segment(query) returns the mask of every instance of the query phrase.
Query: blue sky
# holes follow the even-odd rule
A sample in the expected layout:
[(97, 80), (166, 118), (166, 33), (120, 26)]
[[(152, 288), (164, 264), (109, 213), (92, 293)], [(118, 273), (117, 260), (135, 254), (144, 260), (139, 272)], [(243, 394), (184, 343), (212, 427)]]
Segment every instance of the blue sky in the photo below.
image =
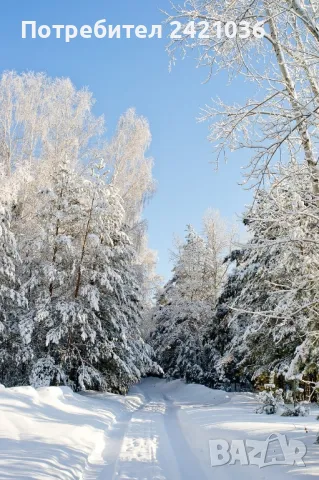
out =
[(150, 246), (159, 252), (158, 272), (167, 278), (170, 274), (169, 250), (172, 245), (173, 234), (183, 235), (186, 224), (191, 223), (199, 230), (203, 213), (210, 207), (219, 209), (222, 215), (230, 219), (242, 213), (245, 204), (249, 203), (251, 194), (238, 185), (241, 175), (241, 167), (247, 162), (244, 152), (233, 153), (228, 165), (221, 165), (218, 173), (214, 171), (212, 146), (207, 142), (208, 124), (195, 122), (200, 108), (217, 95), (229, 102), (240, 101), (249, 87), (241, 82), (228, 87), (225, 75), (219, 75), (207, 84), (203, 84), (207, 72), (203, 69), (197, 69), (194, 59), (180, 60), (170, 74), (168, 67), (169, 60), (165, 48), (168, 39), (88, 39), (76, 38), (68, 44), (55, 38), (41, 39), (21, 39), (21, 21), (36, 20), (38, 25), (73, 24), (79, 27), (84, 24), (94, 25), (96, 21), (106, 18), (108, 24), (144, 24), (148, 26), (161, 23), (163, 19), (160, 9), (169, 9), (169, 0), (18, 0), (12, 1), (4, 0), (1, 10), (0, 47), (0, 70), (33, 71), (43, 71), (52, 76), (70, 77), (77, 87), (89, 86), (97, 101), (94, 112), (105, 115), (109, 137), (114, 130), (119, 116), (132, 105), (138, 113), (147, 117), (150, 123), (153, 138), (150, 154), (155, 160), (154, 174), (158, 185), (157, 192), (144, 213), (148, 221)]

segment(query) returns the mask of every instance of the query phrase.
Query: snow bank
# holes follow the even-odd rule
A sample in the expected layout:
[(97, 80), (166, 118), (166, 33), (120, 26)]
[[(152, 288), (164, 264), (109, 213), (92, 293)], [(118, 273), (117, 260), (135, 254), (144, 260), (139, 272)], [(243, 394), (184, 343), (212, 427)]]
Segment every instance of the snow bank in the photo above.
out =
[[(95, 480), (126, 479), (165, 480), (210, 479), (227, 480), (234, 478), (241, 480), (281, 480), (292, 477), (296, 480), (304, 480), (310, 477), (319, 479), (319, 447), (314, 443), (319, 428), (316, 418), (319, 413), (318, 408), (314, 408), (309, 417), (288, 418), (255, 413), (256, 401), (254, 394), (232, 394), (178, 381), (169, 382), (156, 378), (147, 378), (131, 389), (128, 396), (90, 392), (79, 395), (64, 387), (53, 387), (36, 389), (29, 387), (0, 389), (0, 480)], [(288, 466), (274, 466), (261, 470), (256, 466), (226, 465), (215, 470), (210, 466), (209, 440), (222, 439), (227, 441), (252, 439), (265, 442), (269, 436), (276, 433), (286, 434), (288, 440), (295, 439), (304, 442), (307, 447), (306, 467)]]
[(168, 382), (162, 387), (162, 391), (165, 392), (166, 397), (178, 405), (203, 405), (207, 404), (211, 405), (215, 405), (227, 402), (230, 400), (230, 396), (226, 392), (219, 390), (214, 390), (198, 384), (186, 384), (180, 380), (173, 380), (175, 381)]
[[(225, 396), (225, 402), (221, 402), (217, 405), (195, 404), (182, 406), (177, 413), (180, 426), (184, 436), (205, 472), (207, 478), (218, 478), (218, 480), (228, 480), (234, 478), (238, 480), (258, 479), (267, 480), (281, 480), (293, 478), (299, 480), (310, 478), (319, 478), (319, 447), (314, 444), (318, 430), (318, 423), (316, 419), (319, 412), (317, 408), (312, 409), (310, 417), (301, 417), (287, 418), (275, 415), (255, 414), (257, 404), (255, 395), (248, 393), (232, 393)], [(265, 442), (270, 435), (279, 433), (285, 435), (289, 441), (295, 439), (304, 442), (308, 451), (304, 460), (307, 467), (287, 466), (273, 466), (261, 469), (254, 465), (244, 466), (237, 464), (211, 468), (208, 447), (209, 441), (222, 439), (231, 442), (235, 440), (241, 440), (245, 441), (249, 439)], [(199, 391), (199, 386), (194, 385), (193, 389)], [(196, 399), (197, 394), (193, 393)]]
[[(139, 408), (144, 403), (141, 395), (121, 397), (116, 395), (89, 393), (85, 395), (74, 394), (68, 387), (52, 387), (35, 389), (31, 387), (18, 387), (16, 388), (0, 389), (0, 479), (11, 478), (15, 480), (28, 479), (37, 480), (54, 479), (84, 479), (89, 472), (94, 470), (103, 463), (103, 453), (106, 447), (108, 431), (120, 418)], [(97, 478), (93, 472), (91, 478)]]

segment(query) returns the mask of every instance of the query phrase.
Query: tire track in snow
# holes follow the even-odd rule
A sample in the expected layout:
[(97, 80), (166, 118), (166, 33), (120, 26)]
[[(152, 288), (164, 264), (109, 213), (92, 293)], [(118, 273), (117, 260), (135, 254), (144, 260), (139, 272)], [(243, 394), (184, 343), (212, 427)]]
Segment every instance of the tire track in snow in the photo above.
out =
[(203, 471), (197, 458), (187, 441), (181, 429), (177, 416), (179, 407), (174, 405), (172, 401), (165, 397), (161, 391), (151, 385), (143, 384), (139, 387), (147, 402), (141, 409), (133, 414), (124, 437), (119, 457), (116, 463), (112, 480), (191, 480), (207, 478)]
[[(133, 414), (124, 437), (120, 453), (116, 463), (112, 480), (172, 480), (177, 480), (174, 456), (173, 452), (170, 448), (169, 440), (166, 436), (165, 428), (163, 419), (166, 411), (166, 405), (164, 401), (153, 400), (148, 402), (138, 411)], [(165, 462), (161, 462), (162, 458)]]
[(139, 392), (145, 398), (145, 402), (139, 409), (123, 418), (109, 430), (104, 455), (105, 462), (101, 469), (97, 469), (93, 472), (86, 472), (85, 480), (198, 480), (204, 480), (212, 477), (205, 474), (196, 455), (192, 449), (181, 428), (177, 415), (180, 407), (175, 405), (172, 401), (163, 394), (160, 388), (156, 387), (151, 383), (144, 383), (138, 387), (133, 387), (134, 393)]
[(197, 479), (204, 480), (208, 478), (204, 472), (197, 457), (191, 448), (180, 426), (177, 414), (180, 407), (175, 406), (171, 401), (167, 401), (167, 413), (165, 417), (165, 421), (167, 432), (177, 460), (181, 480), (193, 480)]

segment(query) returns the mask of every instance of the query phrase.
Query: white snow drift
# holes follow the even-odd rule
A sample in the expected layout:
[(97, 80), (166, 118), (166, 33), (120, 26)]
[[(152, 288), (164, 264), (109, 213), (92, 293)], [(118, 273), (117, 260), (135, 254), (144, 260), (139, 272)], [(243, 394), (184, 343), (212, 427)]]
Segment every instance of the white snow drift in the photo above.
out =
[[(179, 381), (168, 382), (159, 379), (149, 378), (133, 388), (127, 396), (89, 392), (79, 395), (64, 387), (33, 388), (21, 387), (8, 389), (0, 388), (0, 480), (43, 480), (47, 479), (72, 480), (119, 480), (130, 479), (147, 480), (242, 479), (279, 479), (292, 478), (299, 479), (319, 476), (319, 446), (314, 443), (319, 424), (316, 420), (317, 411), (312, 411), (310, 417), (293, 419), (255, 413), (255, 397), (251, 394), (230, 394), (197, 385), (186, 385)], [(306, 467), (273, 466), (261, 469), (255, 466), (226, 465), (217, 469), (210, 466), (209, 440), (221, 438), (230, 441), (236, 439), (250, 439), (265, 440), (271, 434), (277, 432), (286, 434), (288, 438), (299, 439), (307, 445), (308, 452), (305, 458)]]

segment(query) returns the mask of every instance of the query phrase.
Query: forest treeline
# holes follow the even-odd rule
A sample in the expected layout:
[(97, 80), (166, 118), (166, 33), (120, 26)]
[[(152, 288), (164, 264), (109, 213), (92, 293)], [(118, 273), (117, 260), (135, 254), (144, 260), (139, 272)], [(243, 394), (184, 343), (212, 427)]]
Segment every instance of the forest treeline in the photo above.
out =
[[(76, 90), (68, 79), (51, 79), (42, 74), (3, 74), (0, 84), (0, 156), (1, 180), (0, 295), (0, 380), (6, 384), (69, 384), (76, 389), (93, 388), (124, 392), (144, 374), (161, 374), (161, 366), (167, 376), (199, 382), (216, 388), (249, 387), (261, 376), (279, 377), (318, 389), (319, 338), (318, 275), (319, 168), (318, 157), (319, 86), (318, 81), (319, 1), (273, 0), (186, 0), (167, 14), (168, 22), (177, 20), (187, 26), (191, 21), (250, 22), (254, 19), (263, 24), (266, 33), (263, 38), (216, 37), (210, 30), (206, 37), (186, 35), (167, 46), (174, 64), (181, 49), (183, 55), (197, 51), (197, 65), (209, 69), (208, 80), (213, 82), (215, 73), (229, 74), (229, 93), (249, 83), (234, 103), (219, 97), (203, 108), (201, 120), (208, 121), (217, 164), (235, 151), (244, 150), (247, 159), (242, 182), (253, 191), (253, 200), (241, 216), (250, 236), (245, 245), (235, 241), (234, 233), (214, 211), (207, 212), (200, 233), (188, 225), (185, 240), (176, 245), (173, 273), (163, 290), (158, 292), (159, 280), (155, 273), (156, 256), (147, 246), (146, 226), (142, 219), (143, 206), (154, 191), (151, 160), (145, 155), (151, 138), (147, 121), (130, 110), (120, 119), (116, 133), (109, 140), (104, 131), (104, 120), (92, 114), (93, 98), (87, 90)], [(156, 291), (156, 306), (151, 299)]]
[[(318, 156), (319, 86), (318, 82), (319, 20), (319, 0), (304, 1), (294, 0), (241, 0), (234, 2), (230, 0), (186, 0), (180, 4), (175, 3), (167, 14), (167, 22), (177, 21), (182, 24), (181, 30), (192, 22), (206, 21), (210, 26), (205, 36), (185, 34), (167, 46), (173, 65), (180, 55), (196, 55), (197, 66), (206, 69), (207, 79), (213, 85), (229, 76), (228, 93), (237, 100), (232, 103), (225, 92), (202, 109), (200, 119), (209, 123), (209, 141), (213, 144), (217, 165), (242, 150), (247, 158), (242, 183), (253, 191), (253, 201), (241, 217), (249, 232), (250, 238), (246, 245), (236, 245), (231, 254), (224, 252), (225, 261), (229, 268), (213, 297), (205, 294), (209, 277), (217, 278), (222, 259), (209, 246), (205, 233), (200, 237), (190, 230), (175, 265), (174, 275), (159, 299), (154, 315), (158, 323), (152, 336), (152, 342), (165, 369), (173, 376), (180, 375), (211, 386), (240, 384), (247, 387), (261, 376), (278, 376), (288, 382), (297, 381), (314, 391), (318, 389), (319, 339), (318, 269), (319, 171)], [(246, 22), (259, 21), (266, 31), (264, 38), (231, 38), (222, 32), (218, 39), (213, 22), (240, 24)], [(189, 263), (188, 251), (202, 249), (204, 244), (206, 262), (197, 263), (195, 252), (193, 264)], [(201, 326), (196, 335), (192, 334), (197, 324)], [(186, 285), (191, 285), (190, 292), (185, 294)], [(202, 280), (202, 289), (197, 287)]]
[(150, 142), (150, 133), (147, 121), (131, 110), (122, 116), (113, 137), (108, 140), (105, 134), (104, 119), (95, 117), (92, 112), (94, 101), (89, 91), (76, 89), (68, 79), (52, 79), (43, 74), (7, 72), (0, 80), (0, 292), (0, 381), (7, 386), (31, 384), (37, 386), (66, 384), (77, 390), (89, 388), (125, 393), (130, 385), (149, 373), (160, 373), (160, 368), (153, 362), (151, 349), (143, 340), (140, 332), (143, 316), (149, 307), (153, 290), (159, 281), (155, 272), (156, 256), (147, 246), (146, 226), (141, 217), (143, 206), (153, 191), (152, 160), (145, 155)]

